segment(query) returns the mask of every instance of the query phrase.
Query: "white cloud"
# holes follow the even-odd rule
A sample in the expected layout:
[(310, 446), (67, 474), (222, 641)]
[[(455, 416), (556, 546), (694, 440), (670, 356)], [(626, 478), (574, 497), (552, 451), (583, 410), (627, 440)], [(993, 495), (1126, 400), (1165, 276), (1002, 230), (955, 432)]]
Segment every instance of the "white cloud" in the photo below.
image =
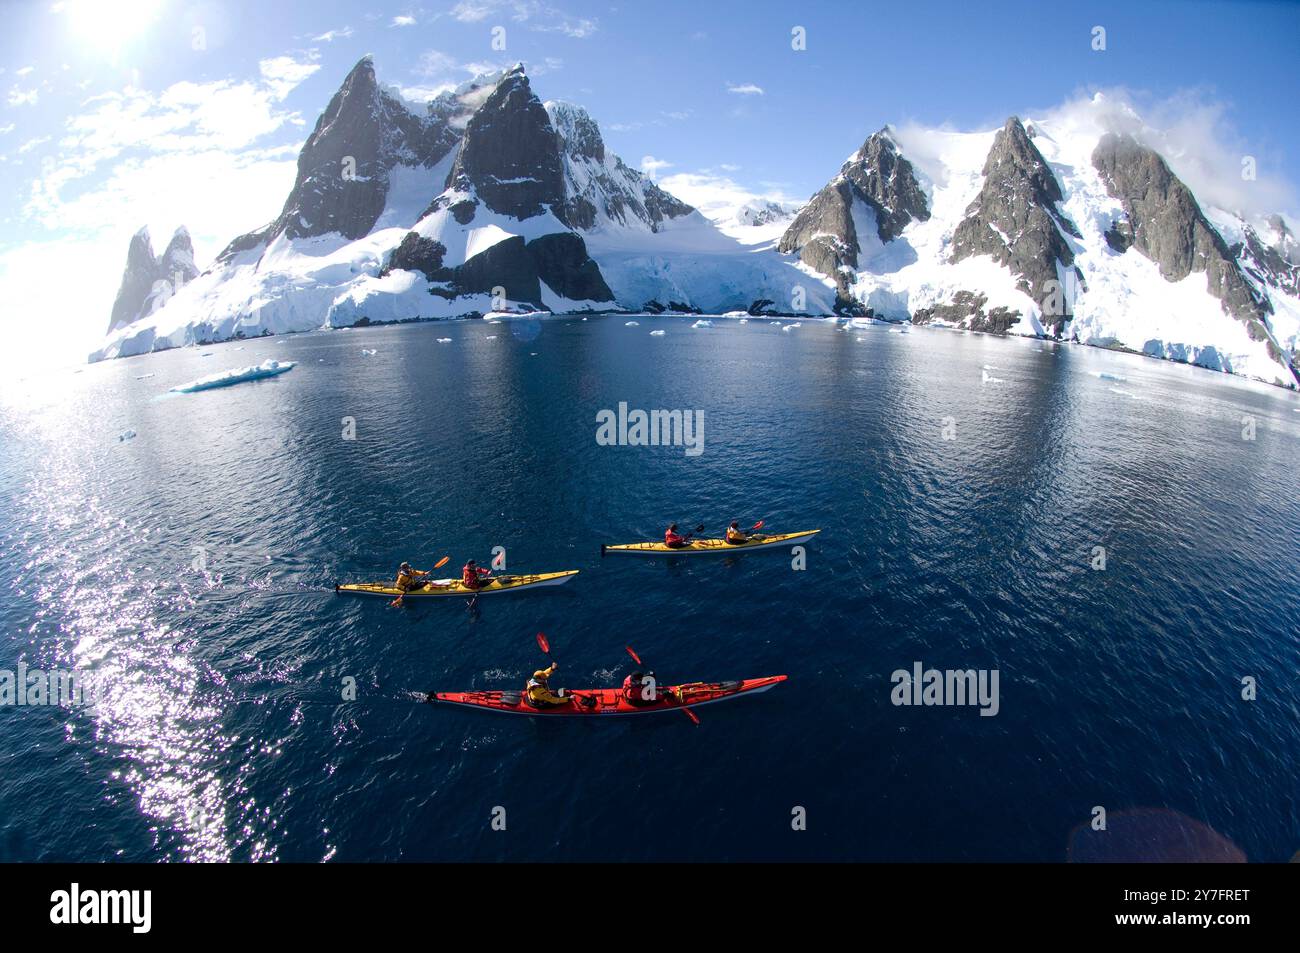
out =
[(15, 70), (15, 75), (21, 77), (26, 76), (35, 71), (33, 66), (26, 66), (19, 69)]
[(50, 141), (52, 137), (45, 136), (29, 140), (20, 145), (17, 151), (20, 155), (26, 153)]
[(404, 27), (416, 25), (416, 20), (414, 16), (406, 14), (404, 15), (398, 15), (393, 17), (390, 24), (391, 27)]
[(529, 29), (541, 32), (557, 32), (573, 38), (584, 39), (594, 35), (598, 29), (597, 21), (590, 18), (571, 15), (540, 0), (461, 0), (451, 11), (451, 16), (462, 23), (477, 23), (493, 16), (507, 18), (515, 22), (527, 24)]
[(39, 98), (39, 93), (37, 89), (25, 90), (21, 90), (18, 86), (13, 86), (8, 95), (8, 104), (11, 106), (35, 105)]
[[(707, 168), (698, 172), (682, 172), (665, 177), (659, 181), (659, 185), (670, 193), (698, 209), (708, 217), (718, 219), (731, 216), (736, 211), (749, 203), (774, 202), (791, 205), (791, 198), (778, 189), (759, 192), (743, 186), (727, 176), (717, 174)], [(738, 166), (725, 165), (720, 168), (734, 171)]]
[(13, 131), (16, 125), (12, 122), (0, 127), (0, 134), (7, 134)]
[(660, 170), (671, 167), (673, 163), (666, 161), (657, 159), (653, 156), (647, 155), (641, 159), (641, 171), (648, 176), (652, 178), (656, 177)]
[(279, 56), (259, 61), (259, 69), (263, 79), (277, 100), (283, 100), (296, 87), (320, 69), (319, 64), (298, 61), (289, 56)]
[(726, 88), (729, 93), (741, 95), (764, 95), (764, 90), (760, 87), (751, 83), (738, 85), (729, 83)]
[(353, 36), (353, 30), (349, 25), (345, 27), (333, 30), (329, 30), (311, 37), (312, 42), (322, 42), (329, 43), (336, 39), (345, 39)]

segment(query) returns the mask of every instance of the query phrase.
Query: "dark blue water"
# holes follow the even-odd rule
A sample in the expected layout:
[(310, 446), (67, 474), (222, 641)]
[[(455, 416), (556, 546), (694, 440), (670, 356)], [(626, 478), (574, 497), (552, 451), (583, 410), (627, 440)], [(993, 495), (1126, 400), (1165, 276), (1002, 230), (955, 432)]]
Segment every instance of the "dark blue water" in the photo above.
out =
[[(787, 333), (760, 321), (692, 331), (687, 320), (614, 317), (496, 325), (473, 322), (323, 333), (166, 353), (4, 384), (0, 471), (0, 669), (27, 664), (95, 671), (107, 690), (97, 711), (0, 707), (0, 860), (698, 859), (1058, 860), (1093, 807), (1167, 809), (1200, 820), (1256, 860), (1286, 860), (1300, 847), (1295, 765), (1300, 754), (1300, 403), (1294, 394), (1127, 355), (938, 331), (839, 330), (813, 321)], [(418, 704), (414, 692), (516, 686), (544, 660), (533, 637), (547, 632), (565, 686), (612, 685), (629, 670), (628, 643), (667, 681), (789, 674), (768, 694), (701, 709), (698, 729), (677, 713), (638, 719), (548, 722)], [(404, 609), (333, 594), (334, 580), (387, 578), (399, 561), (487, 559), (494, 545), (506, 546), (510, 571), (582, 569), (570, 586), (541, 593), (417, 602)], [(786, 551), (713, 559), (599, 559), (599, 545), (658, 536), (667, 520), (718, 527), (732, 518), (778, 530), (822, 529), (799, 572)], [(595, 414), (618, 405), (704, 410), (704, 450), (597, 446)], [(998, 670), (1001, 711), (891, 705), (891, 672), (924, 666)], [(269, 357), (301, 362), (283, 377), (205, 393), (165, 396), (171, 385)], [(1258, 699), (1241, 700), (1242, 677), (1258, 680)], [(793, 807), (807, 809), (808, 830), (791, 830)], [(1090, 568), (1094, 546), (1107, 547), (1106, 570)], [(496, 806), (506, 808), (507, 830), (489, 826)], [(341, 439), (345, 416), (356, 419), (356, 440)], [(1244, 416), (1255, 418), (1256, 439), (1242, 440)], [(360, 697), (341, 700), (349, 676)]]

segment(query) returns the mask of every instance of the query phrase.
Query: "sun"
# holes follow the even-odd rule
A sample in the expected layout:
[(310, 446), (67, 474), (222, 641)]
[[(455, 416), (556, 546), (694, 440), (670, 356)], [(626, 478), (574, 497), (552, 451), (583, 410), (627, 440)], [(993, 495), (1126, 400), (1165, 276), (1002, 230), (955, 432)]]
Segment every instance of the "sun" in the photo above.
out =
[(60, 7), (73, 33), (86, 46), (110, 57), (115, 57), (126, 50), (136, 38), (143, 34), (158, 17), (164, 4), (164, 0), (67, 0)]

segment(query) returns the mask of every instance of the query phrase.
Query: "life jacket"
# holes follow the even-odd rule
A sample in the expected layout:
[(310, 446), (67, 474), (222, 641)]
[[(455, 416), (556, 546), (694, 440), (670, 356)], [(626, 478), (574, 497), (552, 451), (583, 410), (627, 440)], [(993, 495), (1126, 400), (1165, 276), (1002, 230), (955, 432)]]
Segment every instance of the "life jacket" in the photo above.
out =
[(678, 546), (682, 545), (686, 542), (685, 537), (671, 530), (665, 531), (665, 544), (669, 546)]
[(726, 542), (736, 544), (747, 542), (747, 538), (744, 533), (739, 530), (728, 527), (726, 534)]
[(476, 567), (467, 566), (463, 569), (462, 582), (467, 588), (475, 589), (480, 588), (482, 584), (482, 580)]
[(414, 586), (417, 582), (417, 577), (414, 571), (399, 571), (396, 582), (396, 588), (405, 590)]

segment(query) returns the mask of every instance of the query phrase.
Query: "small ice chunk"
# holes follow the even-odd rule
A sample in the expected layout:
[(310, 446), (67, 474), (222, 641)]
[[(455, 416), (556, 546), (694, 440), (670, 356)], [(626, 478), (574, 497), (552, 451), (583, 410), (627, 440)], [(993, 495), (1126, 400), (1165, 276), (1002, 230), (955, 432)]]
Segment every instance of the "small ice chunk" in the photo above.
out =
[(651, 336), (663, 336), (666, 334), (666, 330), (660, 329), (649, 332)]
[(448, 337), (444, 338), (438, 338), (436, 342), (442, 344), (451, 343), (452, 339)]
[(712, 321), (707, 319), (700, 319), (693, 323), (692, 328), (698, 329), (711, 328), (714, 326)]
[(625, 323), (625, 327), (635, 327), (639, 326), (639, 322), (635, 321), (629, 321)]
[(127, 429), (118, 436), (119, 442), (123, 442), (132, 439), (136, 436), (136, 432), (132, 429)]

